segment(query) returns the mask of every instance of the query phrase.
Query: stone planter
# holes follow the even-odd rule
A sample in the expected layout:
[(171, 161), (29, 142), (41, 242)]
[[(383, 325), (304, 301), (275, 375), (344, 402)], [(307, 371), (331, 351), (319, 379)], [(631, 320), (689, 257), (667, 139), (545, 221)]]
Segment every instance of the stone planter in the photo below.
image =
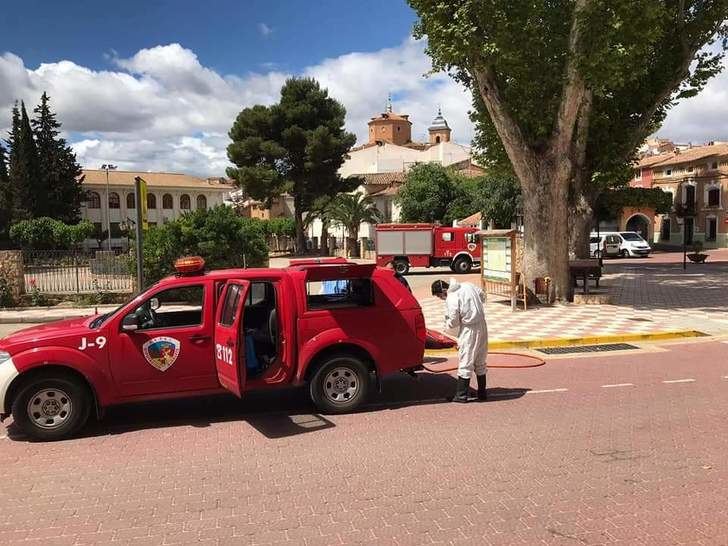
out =
[(688, 253), (687, 257), (691, 262), (696, 263), (704, 263), (708, 257), (708, 255), (703, 253)]

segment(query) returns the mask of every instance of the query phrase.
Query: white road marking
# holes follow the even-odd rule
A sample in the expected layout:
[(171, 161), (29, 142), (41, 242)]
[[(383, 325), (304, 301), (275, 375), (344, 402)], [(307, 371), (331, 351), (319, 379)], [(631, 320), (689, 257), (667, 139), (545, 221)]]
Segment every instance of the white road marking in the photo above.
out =
[(687, 379), (668, 380), (664, 380), (663, 383), (667, 384), (680, 383), (689, 383), (694, 382), (697, 380), (690, 378), (685, 378)]
[(610, 388), (625, 387), (634, 386), (634, 384), (630, 383), (622, 383), (618, 384), (608, 384), (600, 386), (603, 388)]
[(566, 388), (558, 388), (556, 389), (532, 390), (527, 391), (528, 394), (548, 393), (561, 392), (565, 392), (569, 390)]

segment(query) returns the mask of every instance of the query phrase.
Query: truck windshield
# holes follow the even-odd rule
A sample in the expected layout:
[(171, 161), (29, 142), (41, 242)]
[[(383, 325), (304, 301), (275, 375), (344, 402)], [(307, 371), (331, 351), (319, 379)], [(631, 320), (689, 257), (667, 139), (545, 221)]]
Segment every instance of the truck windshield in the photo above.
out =
[(624, 240), (629, 241), (633, 241), (640, 242), (645, 240), (639, 235), (635, 233), (625, 232), (624, 232), (620, 234)]
[[(133, 294), (130, 298), (113, 310), (107, 313), (101, 314), (94, 319), (89, 325), (89, 327), (94, 329), (99, 327), (103, 324), (120, 310), (132, 301), (137, 298), (138, 294)], [(147, 288), (147, 290), (155, 287), (157, 283)]]

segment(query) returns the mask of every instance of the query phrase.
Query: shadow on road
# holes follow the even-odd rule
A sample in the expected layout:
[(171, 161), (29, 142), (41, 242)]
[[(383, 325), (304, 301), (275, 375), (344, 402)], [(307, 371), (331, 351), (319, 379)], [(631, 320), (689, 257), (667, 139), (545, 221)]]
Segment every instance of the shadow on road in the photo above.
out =
[[(289, 388), (272, 391), (247, 392), (242, 400), (225, 395), (175, 400), (147, 402), (115, 407), (109, 409), (104, 419), (100, 421), (91, 420), (78, 436), (85, 438), (111, 436), (136, 431), (184, 426), (204, 428), (216, 423), (235, 421), (245, 421), (268, 439), (279, 439), (328, 429), (338, 426), (328, 418), (317, 413), (309, 398), (307, 388)], [(435, 374), (420, 372), (413, 378), (404, 374), (388, 378), (382, 382), (382, 392), (370, 392), (370, 401), (361, 409), (360, 413), (394, 410), (421, 405), (431, 405), (449, 402), (455, 391), (455, 378), (448, 374)], [(488, 390), (490, 401), (518, 398), (526, 393), (528, 389), (503, 389), (496, 388)], [(30, 441), (13, 423), (7, 428), (9, 439), (17, 441)]]

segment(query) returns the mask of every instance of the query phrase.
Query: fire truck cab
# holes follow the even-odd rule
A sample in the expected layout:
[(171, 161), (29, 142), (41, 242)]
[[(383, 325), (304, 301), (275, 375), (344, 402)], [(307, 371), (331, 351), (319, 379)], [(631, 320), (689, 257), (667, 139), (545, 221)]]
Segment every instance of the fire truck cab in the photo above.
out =
[(17, 426), (34, 439), (53, 440), (68, 437), (81, 428), (93, 411), (100, 418), (107, 407), (136, 401), (196, 396), (228, 392), (240, 397), (248, 390), (307, 384), (314, 404), (325, 413), (352, 412), (366, 400), (371, 381), (422, 364), (426, 334), (424, 318), (418, 302), (391, 272), (372, 265), (358, 265), (342, 259), (293, 261), (287, 269), (234, 269), (205, 272), (201, 258), (177, 260), (177, 275), (165, 278), (111, 313), (79, 319), (63, 321), (22, 330), (0, 340), (0, 412), (3, 418), (11, 414)]
[(473, 267), (479, 267), (481, 259), (481, 249), (477, 242), (477, 228), (450, 227), (428, 224), (380, 224), (376, 226), (375, 237), (376, 261), (380, 267), (391, 263), (396, 271), (401, 274), (408, 274), (410, 267), (433, 267), (448, 266), (456, 273), (469, 273)]

